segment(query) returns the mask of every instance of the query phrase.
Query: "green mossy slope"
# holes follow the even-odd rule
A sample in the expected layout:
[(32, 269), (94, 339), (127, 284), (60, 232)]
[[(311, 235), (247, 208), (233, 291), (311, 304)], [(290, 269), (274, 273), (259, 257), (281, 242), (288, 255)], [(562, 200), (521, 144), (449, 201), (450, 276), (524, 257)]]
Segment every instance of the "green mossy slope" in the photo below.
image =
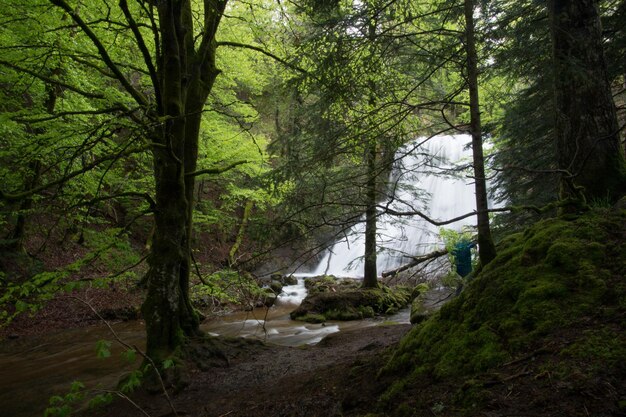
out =
[[(626, 314), (626, 210), (596, 210), (576, 218), (556, 218), (539, 222), (524, 232), (510, 236), (499, 245), (497, 258), (476, 277), (459, 297), (443, 307), (437, 315), (412, 329), (402, 341), (382, 374), (400, 375), (384, 396), (388, 401), (419, 379), (428, 378), (433, 381), (468, 378), (551, 344), (556, 333), (563, 334), (569, 328), (573, 339), (562, 343), (569, 348), (559, 350), (556, 355), (583, 355), (586, 361), (621, 363), (626, 362), (626, 339), (623, 326), (603, 327), (605, 323), (619, 323)], [(601, 337), (609, 331), (612, 337)]]

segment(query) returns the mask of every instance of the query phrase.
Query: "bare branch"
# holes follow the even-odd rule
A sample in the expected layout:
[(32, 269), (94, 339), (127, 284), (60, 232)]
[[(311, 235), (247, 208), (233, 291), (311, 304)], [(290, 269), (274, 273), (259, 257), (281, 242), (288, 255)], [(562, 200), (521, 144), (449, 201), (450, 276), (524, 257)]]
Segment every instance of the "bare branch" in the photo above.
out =
[[(39, 186), (32, 189), (15, 194), (8, 194), (0, 190), (0, 200), (14, 201), (18, 201), (31, 196), (52, 187), (66, 182), (71, 179), (89, 171), (92, 169), (105, 162), (116, 159), (120, 157), (120, 153), (111, 155), (107, 155), (97, 159), (91, 163), (86, 165), (82, 168), (69, 173), (56, 180), (50, 182)], [(142, 148), (134, 149), (129, 151), (123, 152), (123, 155), (128, 155), (143, 152), (149, 148), (143, 146)]]
[[(161, 99), (160, 84), (158, 80), (157, 72), (152, 61), (152, 58), (137, 24), (130, 12), (128, 7), (127, 0), (120, 0), (119, 5), (123, 12), (128, 22), (137, 42), (137, 44), (141, 52), (155, 90), (156, 105), (161, 106)], [(158, 114), (161, 114), (160, 110)]]
[(233, 47), (253, 50), (261, 53), (277, 61), (291, 69), (306, 74), (307, 72), (306, 70), (285, 60), (270, 52), (260, 47), (236, 42), (224, 41), (220, 42), (217, 42), (217, 46), (228, 46)]
[(241, 160), (232, 163), (224, 167), (204, 169), (185, 174), (185, 177), (194, 177), (207, 174), (217, 175), (228, 171), (240, 165), (250, 163), (250, 161), (245, 160)]
[(156, 203), (153, 199), (148, 193), (132, 192), (126, 192), (118, 194), (105, 196), (94, 198), (84, 202), (78, 203), (70, 207), (70, 209), (82, 206), (90, 206), (96, 203), (103, 201), (124, 197), (140, 197), (146, 200), (150, 206), (150, 211), (154, 212), (156, 208)]
[(400, 267), (395, 269), (383, 272), (382, 275), (383, 278), (394, 276), (401, 272), (411, 268), (421, 263), (425, 262), (429, 260), (438, 258), (447, 254), (449, 250), (445, 249), (441, 249), (421, 256), (416, 257), (415, 256), (411, 262)]
[(99, 93), (94, 93), (83, 90), (79, 88), (44, 75), (32, 70), (19, 66), (7, 61), (0, 60), (0, 65), (4, 65), (17, 71), (22, 72), (28, 74), (45, 82), (50, 84), (59, 86), (63, 88), (74, 92), (89, 98), (102, 99), (106, 97), (103, 94)]

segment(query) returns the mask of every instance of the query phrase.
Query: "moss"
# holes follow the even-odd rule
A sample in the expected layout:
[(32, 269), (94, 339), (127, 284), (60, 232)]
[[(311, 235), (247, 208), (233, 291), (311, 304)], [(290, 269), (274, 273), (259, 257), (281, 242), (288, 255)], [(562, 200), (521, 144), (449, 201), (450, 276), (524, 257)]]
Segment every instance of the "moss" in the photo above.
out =
[(368, 289), (355, 289), (348, 287), (342, 291), (328, 292), (314, 292), (309, 294), (297, 309), (290, 313), (291, 319), (300, 320), (309, 315), (322, 316), (328, 320), (355, 320), (364, 318), (373, 317), (378, 314), (393, 314), (399, 309), (407, 305), (410, 297), (411, 290), (406, 287), (397, 287), (391, 288), (387, 287)]
[[(538, 223), (524, 232), (507, 237), (496, 258), (482, 270), (461, 295), (446, 305), (436, 314), (413, 328), (402, 340), (383, 372), (392, 372), (400, 378), (388, 391), (384, 398), (390, 398), (409, 380), (423, 374), (441, 378), (474, 375), (499, 365), (534, 347), (543, 345), (549, 335), (593, 315), (612, 314), (624, 308), (626, 289), (623, 276), (626, 269), (626, 245), (624, 241), (626, 216), (624, 212), (591, 211), (579, 217), (549, 219)], [(602, 361), (602, 351), (608, 355), (607, 344), (601, 350), (598, 344), (602, 337), (596, 337), (586, 344), (575, 345), (570, 353), (579, 352), (582, 356), (591, 349), (598, 350), (598, 361)], [(624, 353), (617, 349), (616, 357)]]
[(308, 313), (297, 317), (296, 320), (311, 323), (323, 323), (326, 321), (326, 317), (322, 314)]
[(326, 311), (323, 315), (329, 320), (338, 320), (343, 321), (358, 320), (363, 318), (362, 314), (356, 308), (349, 306), (345, 307), (347, 308), (341, 309), (333, 309)]
[(607, 327), (584, 331), (579, 340), (569, 346), (561, 351), (561, 355), (568, 356), (585, 361), (588, 364), (603, 364), (600, 368), (591, 369), (592, 371), (597, 372), (604, 368), (610, 368), (621, 367), (626, 371), (626, 336), (615, 329)]

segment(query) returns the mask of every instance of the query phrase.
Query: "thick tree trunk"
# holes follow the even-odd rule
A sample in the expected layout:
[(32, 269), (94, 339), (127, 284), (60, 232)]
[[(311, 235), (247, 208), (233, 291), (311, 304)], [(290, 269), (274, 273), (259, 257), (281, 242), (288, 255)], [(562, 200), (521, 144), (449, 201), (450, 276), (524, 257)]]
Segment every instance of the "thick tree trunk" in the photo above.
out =
[(602, 43), (602, 33), (597, 0), (550, 0), (550, 13), (554, 68), (555, 72), (556, 140), (559, 168), (567, 172), (561, 179), (561, 198), (583, 198), (588, 202), (593, 200), (614, 201), (626, 192), (626, 173), (623, 150), (620, 144), (615, 106), (612, 98)]
[(160, 145), (154, 151), (154, 165), (156, 189), (155, 233), (149, 261), (148, 282), (148, 293), (142, 308), (147, 330), (147, 354), (158, 364), (174, 351), (181, 343), (186, 335), (192, 335), (199, 332), (199, 321), (191, 306), (188, 295), (188, 285), (190, 257), (189, 235), (189, 202), (187, 198), (185, 167), (187, 132), (185, 102), (188, 85), (187, 74), (188, 53), (187, 38), (191, 29), (181, 11), (181, 5), (176, 2), (164, 2), (157, 7), (161, 24), (161, 40), (162, 60), (159, 66), (161, 108), (164, 113), (164, 121), (153, 140)]
[(466, 43), (467, 63), (467, 75), (470, 98), (470, 112), (471, 120), (470, 125), (472, 140), (473, 160), (475, 183), (476, 204), (478, 213), (477, 218), (479, 257), (483, 266), (492, 261), (496, 255), (496, 251), (491, 234), (488, 213), (488, 204), (482, 140), (482, 130), (480, 116), (480, 106), (478, 90), (478, 77), (477, 56), (475, 42), (473, 11), (473, 0), (465, 0)]
[[(185, 174), (196, 172), (200, 135), (200, 129), (203, 111), (208, 95), (212, 88), (216, 79), (220, 72), (215, 65), (215, 57), (216, 49), (214, 43), (208, 50), (205, 56), (195, 58), (189, 65), (189, 71), (192, 76), (186, 97), (185, 105), (186, 113), (184, 163)], [(185, 175), (185, 196), (187, 200), (187, 249), (191, 254), (193, 233), (193, 214), (195, 199), (196, 178), (192, 175)], [(189, 257), (181, 272), (181, 286), (184, 291), (183, 295), (189, 304), (188, 308), (192, 308), (188, 293), (191, 274), (191, 258)], [(192, 49), (188, 52), (193, 54), (193, 46), (187, 46)]]
[(150, 268), (148, 275), (148, 293), (142, 308), (147, 330), (147, 353), (156, 363), (160, 363), (178, 347), (186, 335), (193, 334), (197, 329), (197, 319), (193, 319), (194, 313), (188, 309), (181, 280), (181, 271), (188, 262), (189, 255), (187, 245), (187, 204), (182, 167), (179, 161), (175, 160), (166, 150), (155, 151), (156, 202), (155, 223), (155, 233), (149, 262)]
[(368, 145), (366, 158), (367, 166), (366, 201), (365, 249), (364, 260), (364, 275), (362, 287), (367, 288), (372, 288), (377, 287), (378, 283), (377, 276), (377, 247), (376, 242), (377, 224), (376, 195), (377, 191), (376, 156), (376, 141), (373, 138)]
[(161, 61), (158, 66), (159, 89), (164, 122), (154, 140), (158, 145), (154, 152), (154, 163), (156, 186), (155, 232), (150, 259), (150, 269), (148, 273), (148, 295), (142, 308), (147, 328), (147, 353), (155, 362), (159, 363), (178, 348), (185, 337), (200, 334), (198, 317), (190, 301), (189, 292), (195, 177), (191, 174), (196, 170), (202, 112), (207, 98), (219, 73), (215, 65), (216, 44), (215, 34), (227, 1), (204, 0), (204, 30), (200, 44), (194, 46), (191, 4), (186, 0), (158, 3), (161, 40)]

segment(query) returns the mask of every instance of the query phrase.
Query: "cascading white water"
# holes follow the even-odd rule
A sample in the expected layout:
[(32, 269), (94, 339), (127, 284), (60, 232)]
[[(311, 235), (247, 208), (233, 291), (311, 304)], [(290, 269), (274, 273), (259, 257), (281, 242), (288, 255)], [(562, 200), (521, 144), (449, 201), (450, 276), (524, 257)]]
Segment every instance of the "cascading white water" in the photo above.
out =
[[(430, 139), (418, 138), (399, 149), (395, 156), (396, 161), (389, 178), (390, 197), (386, 204), (390, 209), (400, 212), (414, 211), (419, 210), (432, 219), (439, 220), (451, 219), (475, 210), (475, 198), (473, 181), (468, 177), (469, 171), (457, 168), (471, 164), (471, 148), (466, 146), (471, 140), (470, 135), (440, 135)], [(378, 274), (396, 268), (408, 262), (408, 257), (426, 253), (442, 246), (437, 227), (416, 216), (399, 217), (384, 214), (377, 218), (377, 243), (378, 247), (377, 266)], [(311, 275), (327, 274), (344, 277), (363, 277), (364, 234), (365, 226), (363, 216), (362, 221), (346, 232), (346, 237), (334, 243), (314, 270)], [(474, 225), (476, 217), (472, 216), (445, 226), (459, 231), (464, 225)]]

